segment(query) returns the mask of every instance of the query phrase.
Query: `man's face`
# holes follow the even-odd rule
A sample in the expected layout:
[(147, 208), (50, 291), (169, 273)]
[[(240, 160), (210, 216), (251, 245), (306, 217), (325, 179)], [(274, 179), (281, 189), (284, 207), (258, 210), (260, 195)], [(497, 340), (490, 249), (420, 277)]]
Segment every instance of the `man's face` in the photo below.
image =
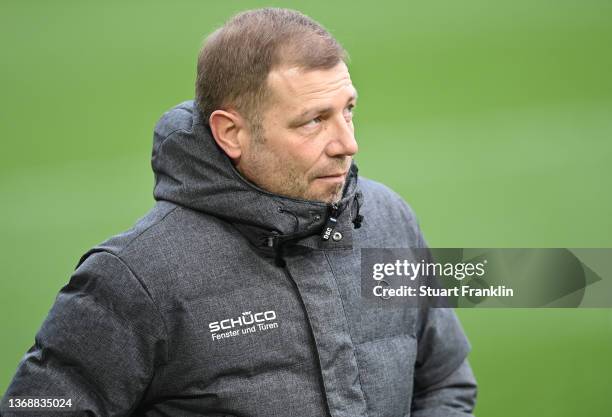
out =
[(340, 200), (353, 155), (359, 150), (354, 137), (352, 110), (356, 103), (357, 93), (351, 82), (348, 69), (343, 62), (330, 69), (306, 71), (298, 68), (281, 67), (270, 72), (267, 81), (272, 94), (271, 101), (262, 115), (261, 133), (254, 132), (237, 165), (240, 172), (257, 185), (270, 192), (290, 197), (331, 203)]

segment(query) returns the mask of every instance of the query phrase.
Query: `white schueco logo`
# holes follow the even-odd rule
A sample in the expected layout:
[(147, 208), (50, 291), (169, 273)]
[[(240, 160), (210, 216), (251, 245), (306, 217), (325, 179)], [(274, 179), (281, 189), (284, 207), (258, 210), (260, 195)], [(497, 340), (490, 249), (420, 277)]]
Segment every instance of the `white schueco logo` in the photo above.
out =
[(257, 313), (253, 315), (250, 311), (248, 312), (243, 312), (241, 317), (226, 319), (209, 323), (210, 332), (216, 332), (220, 330), (228, 330), (233, 328), (239, 326), (251, 325), (255, 323), (261, 323), (267, 321), (272, 321), (276, 319), (276, 314), (274, 310), (269, 311)]
[[(222, 320), (209, 323), (209, 329), (212, 339), (216, 340), (233, 337), (242, 334), (254, 333), (271, 329), (278, 328), (279, 324), (275, 321), (277, 317), (275, 311), (269, 310), (270, 311), (260, 312), (253, 314), (249, 311), (243, 312), (241, 316)], [(224, 333), (216, 333), (222, 331)]]

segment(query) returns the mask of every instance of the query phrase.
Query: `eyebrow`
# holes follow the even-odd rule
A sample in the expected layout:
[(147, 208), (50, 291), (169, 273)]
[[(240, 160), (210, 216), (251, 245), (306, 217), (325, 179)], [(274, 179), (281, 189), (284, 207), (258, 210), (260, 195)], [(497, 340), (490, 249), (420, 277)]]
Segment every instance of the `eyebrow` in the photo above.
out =
[[(306, 109), (299, 114), (299, 115), (294, 118), (294, 122), (299, 122), (304, 119), (311, 114), (325, 114), (330, 112), (334, 109), (328, 106), (326, 107), (322, 107)], [(347, 104), (352, 101), (356, 101), (358, 97), (358, 93), (355, 89), (354, 92), (347, 100)]]

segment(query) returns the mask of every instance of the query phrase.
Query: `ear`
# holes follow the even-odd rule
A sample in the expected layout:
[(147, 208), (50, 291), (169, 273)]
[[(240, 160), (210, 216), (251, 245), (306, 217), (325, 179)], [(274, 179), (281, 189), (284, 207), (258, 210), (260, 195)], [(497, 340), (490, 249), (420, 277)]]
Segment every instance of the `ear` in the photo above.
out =
[(215, 110), (211, 115), (209, 119), (209, 123), (214, 139), (219, 146), (228, 156), (234, 163), (238, 162), (243, 152), (244, 147), (243, 138), (245, 131), (245, 124), (243, 119), (240, 115), (233, 111), (219, 110)]

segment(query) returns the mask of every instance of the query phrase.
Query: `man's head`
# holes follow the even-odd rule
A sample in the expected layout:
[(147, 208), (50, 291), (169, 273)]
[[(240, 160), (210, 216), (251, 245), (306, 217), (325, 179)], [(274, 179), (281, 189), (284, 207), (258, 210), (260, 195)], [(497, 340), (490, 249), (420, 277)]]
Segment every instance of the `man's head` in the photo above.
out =
[(356, 91), (352, 84), (346, 63), (346, 53), (336, 40), (320, 25), (299, 12), (283, 9), (260, 9), (242, 13), (234, 17), (207, 39), (199, 55), (196, 97), (204, 118), (209, 123), (215, 140), (245, 177), (267, 191), (294, 198), (330, 202), (339, 200), (353, 155), (357, 152), (352, 120), (352, 109), (356, 103)]

